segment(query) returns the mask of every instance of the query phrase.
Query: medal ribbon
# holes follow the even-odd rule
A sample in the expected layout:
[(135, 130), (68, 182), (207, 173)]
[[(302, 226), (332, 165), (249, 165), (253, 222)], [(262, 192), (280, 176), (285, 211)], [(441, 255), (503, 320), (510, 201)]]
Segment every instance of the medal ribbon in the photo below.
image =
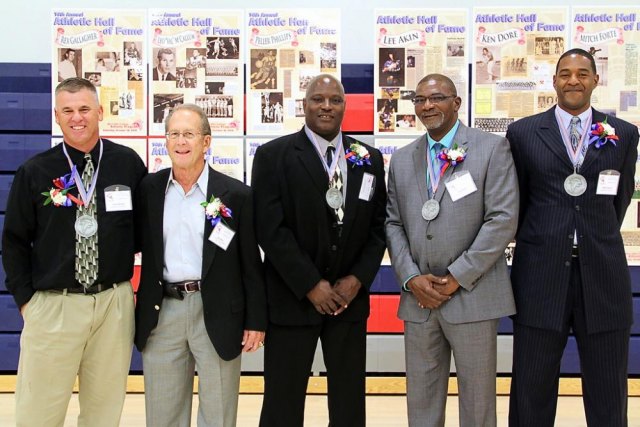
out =
[[(429, 182), (432, 192), (431, 198), (435, 198), (435, 194), (436, 194), (440, 179), (444, 174), (449, 164), (445, 163), (441, 164), (439, 168), (439, 174), (436, 178), (433, 167), (434, 165), (431, 158), (431, 150), (427, 139), (427, 165), (429, 180)], [(437, 152), (435, 158), (438, 159), (438, 154)]]
[(325, 160), (324, 155), (321, 151), (320, 146), (313, 132), (307, 133), (311, 136), (311, 140), (316, 150), (322, 161), (323, 168), (324, 168), (328, 175), (329, 182), (333, 181), (333, 177), (338, 166), (339, 157), (343, 156), (342, 138), (342, 134), (340, 131), (339, 136), (340, 136), (339, 141), (335, 148), (335, 154), (332, 160), (332, 164), (329, 166), (327, 165)]
[(88, 188), (86, 190), (83, 182), (81, 177), (76, 168), (73, 164), (65, 146), (64, 142), (62, 143), (63, 149), (64, 154), (67, 159), (71, 169), (76, 185), (78, 189), (78, 194), (83, 203), (86, 207), (90, 202), (93, 194), (95, 190), (102, 156), (103, 152), (103, 143), (100, 137), (100, 144), (98, 164), (93, 175), (92, 180)]

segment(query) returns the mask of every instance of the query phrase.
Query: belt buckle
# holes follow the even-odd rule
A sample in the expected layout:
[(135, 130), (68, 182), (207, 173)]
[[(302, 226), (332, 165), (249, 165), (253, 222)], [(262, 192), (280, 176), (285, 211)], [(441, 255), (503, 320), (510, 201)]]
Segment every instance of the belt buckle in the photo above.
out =
[[(189, 281), (184, 283), (184, 292), (187, 294), (194, 293), (198, 291), (199, 291), (199, 285), (198, 281)], [(191, 284), (196, 285), (196, 286), (197, 289), (191, 290), (189, 289), (189, 285), (193, 285)]]

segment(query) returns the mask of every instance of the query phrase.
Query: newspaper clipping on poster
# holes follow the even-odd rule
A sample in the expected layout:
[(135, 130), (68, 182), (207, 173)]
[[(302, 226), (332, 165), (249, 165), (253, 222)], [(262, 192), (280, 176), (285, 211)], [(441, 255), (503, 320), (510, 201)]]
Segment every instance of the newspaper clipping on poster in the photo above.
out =
[(468, 103), (468, 12), (463, 9), (376, 9), (375, 14), (374, 92), (374, 131), (375, 135), (390, 134), (398, 134), (415, 135), (425, 133), (425, 128), (417, 117), (412, 103), (417, 83), (425, 76), (431, 73), (437, 73), (445, 75), (452, 79), (462, 100), (459, 116), (464, 123), (467, 119)]
[(557, 103), (553, 83), (556, 63), (559, 57), (568, 47), (568, 9), (552, 7), (520, 8), (474, 8), (473, 16), (472, 53), (472, 83), (473, 93), (472, 126), (483, 130), (504, 135), (509, 124), (520, 118), (529, 116), (546, 110)]
[(247, 135), (282, 135), (299, 130), (304, 122), (303, 100), (309, 81), (315, 76), (322, 73), (331, 74), (340, 79), (340, 13), (339, 9), (260, 9), (246, 11), (248, 47), (246, 62), (247, 70), (246, 86), (247, 90)]
[[(591, 53), (594, 57), (599, 78), (598, 85), (592, 94), (592, 106), (600, 111), (640, 126), (640, 110), (638, 104), (638, 92), (640, 88), (640, 7), (631, 8), (627, 7), (573, 7), (571, 16), (572, 34), (572, 47), (581, 48)], [(635, 189), (631, 203), (627, 210), (621, 229), (629, 265), (640, 265), (640, 161), (636, 166)]]
[[(146, 114), (146, 59), (143, 54), (146, 46), (146, 12), (142, 10), (83, 10), (53, 9), (52, 14), (53, 23), (52, 64), (52, 87), (67, 78), (74, 77), (86, 78), (96, 86), (104, 115), (100, 127), (102, 136), (145, 136), (147, 131)], [(52, 135), (60, 135), (61, 131), (52, 115)], [(55, 94), (53, 100), (55, 106)]]
[(244, 96), (243, 92), (244, 70), (240, 53), (244, 42), (243, 12), (239, 10), (166, 10), (154, 9), (149, 12), (150, 55), (149, 59), (150, 79), (150, 106), (149, 111), (150, 135), (161, 135), (165, 134), (164, 121), (174, 106), (185, 103), (192, 103), (201, 107), (208, 116), (213, 135), (243, 135)]
[[(213, 138), (211, 144), (211, 146), (205, 155), (208, 165), (214, 169), (229, 176), (244, 182), (244, 163), (243, 142), (243, 138)], [(149, 155), (148, 170), (151, 174), (171, 167), (171, 160), (167, 151), (165, 138), (155, 137), (151, 137), (148, 141), (148, 151)]]

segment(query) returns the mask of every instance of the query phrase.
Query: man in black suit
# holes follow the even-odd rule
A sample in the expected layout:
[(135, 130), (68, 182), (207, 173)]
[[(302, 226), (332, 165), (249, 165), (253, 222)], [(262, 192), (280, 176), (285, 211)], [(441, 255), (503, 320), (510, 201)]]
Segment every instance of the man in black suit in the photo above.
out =
[(258, 148), (253, 165), (252, 183), (256, 208), (256, 230), (259, 242), (265, 253), (265, 272), (269, 311), (268, 339), (265, 349), (265, 390), (260, 427), (302, 426), (307, 383), (318, 339), (321, 341), (328, 379), (329, 420), (332, 427), (360, 427), (365, 425), (365, 387), (366, 321), (369, 314), (369, 288), (377, 273), (385, 248), (384, 225), (386, 196), (382, 157), (379, 151), (342, 134), (340, 128), (345, 109), (344, 90), (341, 83), (331, 75), (319, 75), (310, 81), (304, 101), (305, 125), (302, 131), (276, 139)]
[(262, 346), (267, 319), (265, 292), (260, 258), (253, 227), (253, 198), (249, 187), (206, 166), (204, 156), (210, 145), (211, 130), (206, 116), (199, 106), (185, 103), (174, 108), (166, 120), (167, 149), (173, 166), (148, 176), (141, 185), (138, 218), (141, 232), (143, 261), (140, 286), (137, 294), (135, 342), (143, 357), (147, 426), (190, 426), (194, 368), (199, 372), (199, 396), (198, 425), (233, 427), (236, 419), (239, 389), (241, 352), (255, 351)]
[(517, 314), (514, 318), (514, 349), (509, 421), (511, 426), (553, 426), (555, 417), (560, 362), (570, 331), (575, 335), (579, 350), (586, 417), (589, 426), (627, 426), (627, 369), (630, 328), (633, 319), (630, 279), (620, 228), (634, 190), (634, 175), (637, 156), (638, 130), (634, 125), (591, 108), (589, 99), (599, 80), (593, 56), (581, 49), (571, 49), (560, 57), (553, 80), (558, 99), (558, 105), (545, 112), (520, 120), (509, 126), (506, 136), (510, 142), (518, 175), (521, 198), (521, 213), (511, 276), (516, 300)]
[(157, 66), (153, 70), (153, 81), (175, 81), (175, 74), (173, 74), (172, 71), (175, 73), (175, 54), (173, 50), (168, 48), (163, 48), (158, 50), (157, 57)]

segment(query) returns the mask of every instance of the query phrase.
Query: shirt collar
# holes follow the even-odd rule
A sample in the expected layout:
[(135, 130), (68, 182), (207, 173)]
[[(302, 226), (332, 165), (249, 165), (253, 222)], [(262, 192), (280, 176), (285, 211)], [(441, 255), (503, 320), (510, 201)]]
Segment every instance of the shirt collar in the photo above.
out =
[(335, 138), (333, 138), (330, 142), (311, 130), (308, 126), (304, 125), (304, 129), (307, 136), (311, 141), (316, 141), (320, 150), (323, 154), (326, 153), (327, 148), (329, 144), (334, 145), (332, 146), (337, 147), (342, 137), (342, 133), (343, 132), (339, 131)]
[[(81, 167), (84, 163), (84, 159), (85, 153), (73, 147), (67, 143), (63, 141), (63, 143), (65, 146), (73, 164), (77, 166), (81, 171)], [(98, 140), (90, 152), (94, 166), (98, 162), (100, 155), (100, 140)]]
[(428, 131), (426, 135), (430, 150), (433, 149), (434, 145), (438, 143), (442, 144), (444, 148), (450, 148), (451, 144), (456, 133), (459, 127), (460, 121), (456, 119), (456, 122), (452, 128), (449, 131), (440, 141), (436, 141), (429, 136)]
[[(563, 127), (564, 126), (567, 130), (570, 125), (571, 120), (574, 115), (564, 110), (556, 105), (556, 109), (558, 113), (562, 123), (558, 123), (559, 127)], [(584, 129), (586, 121), (591, 113), (591, 108), (589, 108), (577, 116), (580, 118), (580, 123), (579, 128)]]
[[(196, 182), (197, 187), (199, 188), (206, 197), (208, 182), (209, 169), (208, 165), (205, 160), (204, 168), (201, 173)], [(173, 173), (173, 169), (171, 169), (168, 181), (165, 190), (165, 194), (167, 193), (171, 185), (181, 186), (174, 178)]]

